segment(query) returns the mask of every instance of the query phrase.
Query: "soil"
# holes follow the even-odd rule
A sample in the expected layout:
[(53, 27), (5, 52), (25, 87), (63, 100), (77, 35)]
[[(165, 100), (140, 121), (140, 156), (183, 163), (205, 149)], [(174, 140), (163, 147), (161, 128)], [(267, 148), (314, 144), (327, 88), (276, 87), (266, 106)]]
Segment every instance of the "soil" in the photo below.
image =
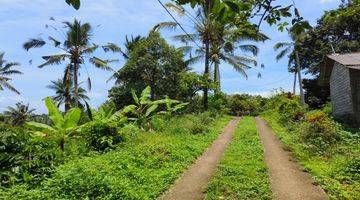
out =
[(232, 139), (233, 135), (240, 118), (235, 118), (226, 126), (221, 134), (205, 152), (192, 164), (174, 184), (169, 190), (162, 195), (159, 199), (164, 200), (193, 200), (204, 199), (205, 195), (204, 193), (208, 183), (215, 172), (217, 168), (217, 166), (225, 151)]
[(301, 166), (296, 162), (292, 160), (294, 160), (290, 154), (290, 152), (284, 150), (283, 145), (279, 139), (277, 138), (272, 130), (262, 118), (256, 118), (257, 127), (264, 149), (264, 158), (268, 168), (271, 186), (274, 195), (274, 199), (283, 200), (323, 200), (328, 199), (327, 195), (320, 187), (316, 186), (313, 180), (310, 175), (302, 170)]

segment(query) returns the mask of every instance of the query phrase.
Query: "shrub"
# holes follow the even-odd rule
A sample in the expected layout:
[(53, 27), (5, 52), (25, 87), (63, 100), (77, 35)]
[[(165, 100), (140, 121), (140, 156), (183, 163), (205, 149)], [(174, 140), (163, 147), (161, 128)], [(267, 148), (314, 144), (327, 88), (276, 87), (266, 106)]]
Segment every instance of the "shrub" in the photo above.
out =
[(358, 181), (360, 181), (360, 158), (356, 157), (348, 161), (343, 171), (344, 171), (345, 175), (349, 176), (352, 179)]
[(316, 111), (309, 112), (306, 116), (306, 120), (304, 124), (304, 128), (302, 132), (302, 136), (304, 140), (310, 144), (315, 146), (317, 152), (321, 152), (325, 150), (331, 145), (335, 143), (339, 138), (339, 136), (337, 133), (336, 125), (334, 123), (323, 111), (316, 110)]
[(265, 99), (260, 96), (253, 96), (246, 94), (236, 94), (227, 97), (227, 106), (229, 110), (230, 114), (238, 116), (243, 115), (256, 115), (263, 110)]
[(81, 128), (81, 133), (86, 139), (89, 146), (94, 149), (100, 151), (104, 151), (114, 147), (117, 144), (123, 141), (124, 137), (120, 134), (119, 134), (117, 125), (115, 122), (111, 122), (107, 120), (96, 120), (85, 124), (83, 128)]
[(120, 135), (126, 140), (128, 140), (132, 139), (132, 140), (137, 138), (137, 136), (143, 131), (139, 129), (139, 127), (134, 124), (130, 124), (132, 123), (128, 124), (127, 124), (123, 126), (123, 127), (118, 130)]
[(166, 119), (170, 119), (165, 116), (154, 116), (151, 120), (151, 125), (154, 130), (155, 131), (159, 132), (163, 132), (165, 130), (166, 126)]
[(35, 185), (39, 183), (42, 180), (50, 175), (55, 165), (59, 163), (63, 155), (57, 147), (55, 140), (49, 140), (46, 138), (36, 137), (32, 137), (25, 129), (1, 124), (0, 127), (0, 159), (1, 163), (0, 168), (0, 176), (1, 186), (8, 187), (17, 183), (22, 183), (26, 182)]
[(286, 99), (282, 99), (280, 104), (278, 105), (277, 109), (281, 116), (280, 119), (281, 121), (286, 123), (294, 121), (300, 121), (304, 116), (304, 110), (298, 101), (296, 100), (289, 99), (285, 98)]

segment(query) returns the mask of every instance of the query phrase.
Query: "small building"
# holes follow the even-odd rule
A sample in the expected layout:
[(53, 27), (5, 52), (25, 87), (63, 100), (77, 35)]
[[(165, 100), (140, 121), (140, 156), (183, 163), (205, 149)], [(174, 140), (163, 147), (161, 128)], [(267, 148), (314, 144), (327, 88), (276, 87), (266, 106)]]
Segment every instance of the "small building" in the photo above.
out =
[(325, 86), (330, 85), (331, 100), (333, 111), (333, 116), (341, 118), (347, 120), (351, 120), (358, 125), (360, 125), (360, 53), (351, 53), (347, 54), (336, 54), (328, 55), (322, 66), (320, 68), (320, 75), (319, 84)]

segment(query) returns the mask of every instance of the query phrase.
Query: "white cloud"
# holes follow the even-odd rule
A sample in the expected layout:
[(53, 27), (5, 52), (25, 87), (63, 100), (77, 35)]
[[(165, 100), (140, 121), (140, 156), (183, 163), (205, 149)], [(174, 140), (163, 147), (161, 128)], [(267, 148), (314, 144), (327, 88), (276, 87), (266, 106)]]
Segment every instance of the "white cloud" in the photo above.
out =
[(328, 3), (333, 2), (338, 0), (320, 0), (320, 3), (324, 4), (322, 3)]

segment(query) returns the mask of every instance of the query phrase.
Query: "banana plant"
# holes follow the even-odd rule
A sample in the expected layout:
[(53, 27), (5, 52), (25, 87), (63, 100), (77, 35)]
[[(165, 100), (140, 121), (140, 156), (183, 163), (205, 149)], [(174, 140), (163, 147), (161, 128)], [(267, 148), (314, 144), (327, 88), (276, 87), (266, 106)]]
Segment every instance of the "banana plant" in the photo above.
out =
[(51, 121), (52, 121), (52, 125), (50, 127), (49, 125), (35, 122), (27, 122), (26, 125), (33, 133), (35, 135), (44, 137), (50, 135), (56, 136), (60, 137), (59, 147), (63, 152), (67, 139), (73, 135), (78, 127), (78, 123), (80, 119), (81, 115), (81, 111), (79, 108), (75, 108), (71, 109), (64, 115), (58, 109), (53, 100), (49, 96), (45, 100), (45, 104), (48, 110), (48, 114)]
[(152, 101), (150, 98), (151, 91), (151, 87), (147, 86), (142, 92), (140, 97), (137, 96), (134, 90), (132, 92), (132, 96), (134, 100), (135, 104), (124, 107), (122, 111), (121, 112), (125, 115), (130, 115), (130, 116), (129, 120), (133, 121), (139, 125), (142, 130), (149, 129), (151, 129), (151, 125), (150, 123), (151, 119), (156, 112), (157, 109), (162, 102), (158, 101)]
[(186, 107), (189, 103), (181, 103), (180, 101), (171, 99), (168, 97), (164, 98), (166, 99), (160, 100), (159, 100), (160, 102), (165, 104), (166, 111), (160, 111), (159, 114), (163, 114), (167, 116), (168, 117), (172, 116), (174, 113)]
[[(136, 95), (135, 91), (132, 91), (132, 96), (134, 100), (135, 104), (126, 106), (121, 112), (124, 115), (130, 115), (129, 120), (131, 120), (138, 124), (142, 130), (152, 130), (151, 123), (151, 118), (158, 114), (165, 114), (169, 116), (175, 112), (185, 107), (189, 103), (182, 103), (176, 100), (173, 100), (167, 97), (164, 99), (152, 101), (150, 97), (151, 95), (151, 87), (147, 86), (142, 92), (140, 98)], [(159, 106), (165, 104), (166, 111), (157, 111)]]

